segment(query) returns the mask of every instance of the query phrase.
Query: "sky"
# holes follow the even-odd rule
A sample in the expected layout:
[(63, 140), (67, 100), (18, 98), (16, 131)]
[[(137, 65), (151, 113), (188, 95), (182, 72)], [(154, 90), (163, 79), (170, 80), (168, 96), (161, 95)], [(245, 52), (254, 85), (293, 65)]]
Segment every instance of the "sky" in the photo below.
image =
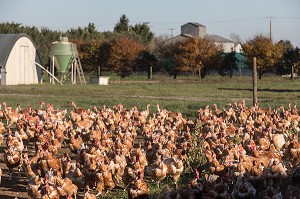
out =
[(290, 40), (294, 47), (300, 47), (300, 0), (184, 0), (108, 0), (7, 0), (0, 0), (0, 22), (11, 22), (20, 23), (25, 26), (46, 27), (53, 30), (65, 31), (71, 28), (85, 27), (90, 23), (94, 23), (98, 31), (113, 31), (114, 26), (119, 20), (121, 15), (125, 14), (129, 20), (130, 25), (134, 25), (138, 23), (148, 22), (152, 32), (157, 36), (164, 35), (172, 36), (179, 35), (181, 25), (190, 22), (196, 22), (206, 26), (206, 34), (215, 34), (230, 39), (230, 35), (233, 33), (239, 36), (243, 42), (252, 39), (259, 34), (269, 36), (271, 23), (271, 34), (274, 42), (281, 40)]

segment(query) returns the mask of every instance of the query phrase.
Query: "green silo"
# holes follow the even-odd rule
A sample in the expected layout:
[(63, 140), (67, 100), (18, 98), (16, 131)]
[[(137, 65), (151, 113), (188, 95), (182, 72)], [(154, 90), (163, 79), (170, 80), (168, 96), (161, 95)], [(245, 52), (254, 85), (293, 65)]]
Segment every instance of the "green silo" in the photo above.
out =
[(68, 70), (75, 56), (78, 56), (77, 47), (76, 49), (76, 44), (69, 42), (67, 37), (60, 37), (58, 41), (53, 42), (50, 47), (49, 54), (51, 61), (53, 61), (52, 59), (54, 56), (54, 64), (58, 72), (58, 73), (63, 74)]

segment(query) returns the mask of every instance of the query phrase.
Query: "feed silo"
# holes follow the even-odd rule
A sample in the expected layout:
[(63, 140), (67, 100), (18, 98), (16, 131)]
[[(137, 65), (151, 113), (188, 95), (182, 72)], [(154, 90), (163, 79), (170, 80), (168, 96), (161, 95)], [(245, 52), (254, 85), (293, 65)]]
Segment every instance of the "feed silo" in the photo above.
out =
[(60, 36), (59, 40), (52, 43), (50, 47), (49, 54), (52, 64), (52, 68), (51, 70), (54, 75), (54, 65), (57, 70), (58, 74), (61, 78), (61, 81), (64, 81), (70, 70), (71, 68), (71, 75), (72, 83), (76, 82), (76, 74), (78, 75), (80, 82), (85, 84), (85, 81), (81, 65), (79, 58), (77, 49), (76, 44), (69, 42), (67, 37), (64, 37)]

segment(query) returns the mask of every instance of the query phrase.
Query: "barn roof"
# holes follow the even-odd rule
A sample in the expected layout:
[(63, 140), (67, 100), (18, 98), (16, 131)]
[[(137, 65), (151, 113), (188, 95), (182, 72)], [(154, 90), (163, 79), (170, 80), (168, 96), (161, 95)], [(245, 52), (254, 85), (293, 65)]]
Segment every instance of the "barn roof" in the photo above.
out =
[(206, 37), (206, 38), (215, 42), (224, 43), (234, 43), (234, 41), (230, 40), (220, 36), (216, 35), (211, 35), (207, 34)]
[[(195, 22), (190, 22), (186, 24), (188, 24), (195, 25), (193, 26), (200, 27), (207, 27), (199, 23)], [(185, 23), (184, 25), (186, 25)]]
[(26, 37), (30, 40), (32, 41), (32, 40), (27, 34), (23, 33), (19, 34), (0, 34), (0, 66), (4, 66), (5, 68), (6, 63), (11, 51), (18, 39), (22, 37)]

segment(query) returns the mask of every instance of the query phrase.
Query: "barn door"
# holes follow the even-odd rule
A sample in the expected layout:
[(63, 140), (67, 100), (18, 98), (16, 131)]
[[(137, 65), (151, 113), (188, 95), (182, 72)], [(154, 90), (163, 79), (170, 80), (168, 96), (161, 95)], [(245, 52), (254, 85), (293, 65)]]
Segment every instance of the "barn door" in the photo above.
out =
[(29, 78), (29, 46), (20, 46), (20, 68), (19, 75), (20, 73), (19, 82), (21, 84), (28, 84)]

